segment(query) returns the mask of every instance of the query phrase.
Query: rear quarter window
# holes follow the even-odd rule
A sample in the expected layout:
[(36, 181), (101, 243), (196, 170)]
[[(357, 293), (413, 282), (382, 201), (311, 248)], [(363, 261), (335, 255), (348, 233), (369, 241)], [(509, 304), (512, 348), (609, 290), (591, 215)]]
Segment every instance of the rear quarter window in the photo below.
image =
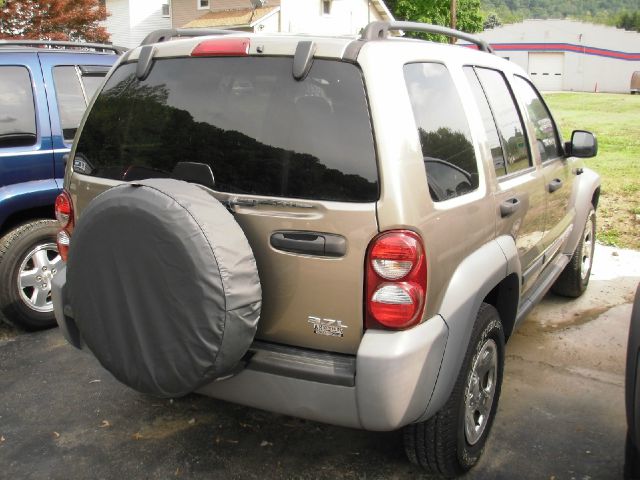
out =
[(445, 201), (469, 193), (477, 189), (479, 185), (478, 167), (467, 118), (457, 91), (449, 72), (444, 65), (435, 63), (413, 63), (404, 66), (404, 75), (420, 140), (430, 193), (433, 201)]
[(172, 177), (180, 162), (200, 163), (210, 167), (214, 177), (216, 190), (232, 193), (354, 202), (370, 202), (378, 199), (378, 178), (372, 130), (361, 73), (356, 66), (344, 62), (316, 59), (307, 78), (299, 82), (292, 77), (292, 57), (255, 58), (181, 58), (156, 60), (148, 78), (141, 82), (135, 77), (136, 63), (123, 65), (115, 71), (96, 100), (79, 139), (74, 165), (83, 165), (80, 173), (125, 181), (151, 177)]

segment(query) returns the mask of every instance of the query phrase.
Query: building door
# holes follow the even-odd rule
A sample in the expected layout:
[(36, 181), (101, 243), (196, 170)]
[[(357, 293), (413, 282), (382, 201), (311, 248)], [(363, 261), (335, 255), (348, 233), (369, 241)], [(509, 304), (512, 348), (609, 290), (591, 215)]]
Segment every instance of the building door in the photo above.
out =
[(564, 53), (529, 52), (529, 73), (537, 88), (542, 91), (563, 90)]

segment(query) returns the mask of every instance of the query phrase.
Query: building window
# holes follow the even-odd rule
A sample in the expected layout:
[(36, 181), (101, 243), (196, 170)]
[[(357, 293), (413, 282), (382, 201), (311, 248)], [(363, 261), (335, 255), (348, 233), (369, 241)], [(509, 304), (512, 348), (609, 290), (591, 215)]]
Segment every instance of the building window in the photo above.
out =
[(162, 16), (165, 17), (170, 17), (170, 5), (168, 1), (162, 4)]
[(322, 0), (321, 2), (322, 10), (322, 14), (325, 15), (330, 15), (331, 13), (332, 0)]
[(200, 10), (205, 9), (209, 9), (209, 0), (197, 0), (197, 8)]

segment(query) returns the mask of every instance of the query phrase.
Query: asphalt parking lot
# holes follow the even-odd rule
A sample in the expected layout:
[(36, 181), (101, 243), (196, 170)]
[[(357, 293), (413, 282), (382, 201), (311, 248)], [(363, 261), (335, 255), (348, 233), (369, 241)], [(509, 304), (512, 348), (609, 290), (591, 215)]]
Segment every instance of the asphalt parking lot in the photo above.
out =
[[(174, 400), (160, 400), (140, 395), (117, 383), (92, 357), (67, 345), (58, 330), (28, 334), (5, 329), (0, 330), (0, 478), (22, 479), (201, 478), (386, 478), (399, 479), (420, 478), (423, 474), (406, 462), (398, 433), (371, 433), (324, 425), (247, 408), (194, 395)], [(632, 297), (640, 278), (640, 253), (598, 246), (590, 287), (584, 297), (574, 302), (550, 295), (533, 312), (508, 345), (505, 376), (498, 415), (482, 461), (466, 478), (481, 479), (621, 479), (625, 433), (624, 402), (624, 363)]]

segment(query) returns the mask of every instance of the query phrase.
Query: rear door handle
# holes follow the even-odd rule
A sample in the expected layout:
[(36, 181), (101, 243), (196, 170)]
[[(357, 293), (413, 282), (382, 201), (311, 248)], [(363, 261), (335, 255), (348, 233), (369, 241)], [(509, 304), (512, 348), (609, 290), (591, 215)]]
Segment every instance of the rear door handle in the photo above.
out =
[(294, 231), (280, 231), (272, 234), (270, 238), (270, 243), (273, 248), (281, 251), (319, 256), (340, 257), (346, 255), (346, 239), (339, 235), (316, 232)]
[(516, 196), (505, 201), (500, 204), (500, 209), (501, 217), (504, 218), (509, 216), (516, 212), (520, 207), (522, 203)]
[(549, 192), (552, 193), (559, 189), (563, 186), (563, 182), (561, 179), (555, 178), (557, 179), (552, 180), (548, 185)]

